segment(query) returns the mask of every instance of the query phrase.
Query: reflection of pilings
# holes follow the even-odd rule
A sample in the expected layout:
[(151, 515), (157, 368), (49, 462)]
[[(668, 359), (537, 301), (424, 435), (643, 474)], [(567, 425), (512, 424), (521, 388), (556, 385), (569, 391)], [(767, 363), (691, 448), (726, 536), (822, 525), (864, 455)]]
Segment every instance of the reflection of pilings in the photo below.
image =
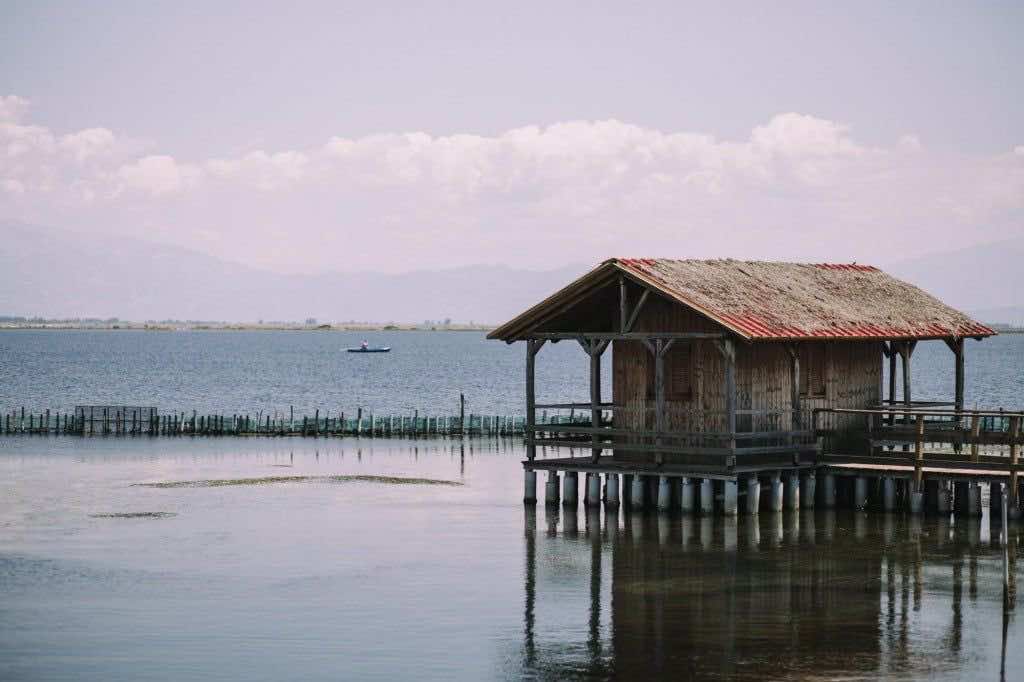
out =
[(578, 510), (574, 507), (564, 507), (562, 520), (563, 534), (567, 537), (576, 537), (578, 534)]
[(703, 516), (700, 520), (700, 533), (701, 547), (704, 551), (708, 551), (713, 547), (714, 541), (714, 523), (712, 518), (708, 516)]
[(814, 545), (816, 541), (816, 513), (812, 510), (806, 510), (800, 513), (800, 522), (801, 535), (804, 542)]
[(760, 544), (760, 523), (758, 517), (753, 517), (747, 521), (745, 528), (746, 532), (746, 543), (749, 550), (754, 551), (758, 551)]
[(836, 512), (833, 510), (828, 510), (823, 513), (820, 513), (818, 519), (821, 523), (822, 529), (822, 539), (824, 543), (829, 544), (833, 543), (836, 524)]
[(587, 518), (588, 531), (591, 543), (590, 610), (589, 617), (589, 632), (588, 647), (592, 661), (597, 661), (601, 651), (600, 630), (601, 598), (601, 573), (602, 553), (600, 533), (600, 521), (601, 515), (599, 507), (589, 507)]
[[(734, 515), (726, 517), (723, 521), (723, 547), (726, 552), (734, 552), (737, 550), (738, 536), (738, 518)], [(731, 575), (734, 579), (735, 574)]]
[(681, 545), (685, 550), (693, 541), (694, 536), (697, 532), (697, 523), (692, 517), (683, 517), (680, 522), (681, 536)]
[[(953, 551), (952, 580), (952, 611), (951, 638), (951, 647), (954, 652), (959, 653), (962, 645), (962, 635), (963, 613), (962, 609), (963, 593), (963, 551), (961, 542), (956, 542)], [(960, 535), (958, 528), (956, 533)]]
[(545, 507), (545, 517), (548, 537), (553, 537), (557, 536), (559, 522), (560, 520), (560, 513), (557, 505), (551, 505)]
[(536, 583), (536, 507), (527, 505), (524, 509), (525, 543), (526, 547), (526, 558), (524, 588), (525, 595), (524, 616), (524, 646), (527, 663), (532, 665), (535, 659), (535, 644), (534, 639)]

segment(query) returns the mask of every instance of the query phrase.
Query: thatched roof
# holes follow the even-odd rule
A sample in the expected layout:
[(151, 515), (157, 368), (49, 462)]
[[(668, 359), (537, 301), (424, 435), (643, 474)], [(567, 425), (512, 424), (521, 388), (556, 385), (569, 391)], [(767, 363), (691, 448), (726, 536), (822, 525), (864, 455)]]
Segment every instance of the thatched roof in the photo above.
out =
[(852, 264), (819, 264), (723, 260), (611, 259), (490, 334), (489, 338), (509, 341), (524, 337), (555, 310), (584, 294), (590, 288), (604, 287), (621, 275), (705, 316), (739, 336), (748, 340), (853, 339), (935, 339), (991, 336), (995, 333), (915, 286), (895, 278), (872, 266)]

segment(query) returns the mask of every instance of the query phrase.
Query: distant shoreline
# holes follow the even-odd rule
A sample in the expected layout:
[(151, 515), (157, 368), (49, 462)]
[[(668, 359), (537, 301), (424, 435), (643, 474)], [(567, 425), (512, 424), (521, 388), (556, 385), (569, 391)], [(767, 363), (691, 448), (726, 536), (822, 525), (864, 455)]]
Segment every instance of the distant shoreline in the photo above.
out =
[(208, 323), (143, 323), (125, 322), (86, 324), (57, 322), (44, 323), (0, 323), (0, 331), (139, 331), (162, 332), (197, 331), (297, 331), (322, 332), (406, 332), (410, 331), (455, 332), (488, 332), (495, 328), (491, 325), (461, 325), (457, 324), (445, 325), (375, 324), (348, 324), (316, 325), (290, 324)]

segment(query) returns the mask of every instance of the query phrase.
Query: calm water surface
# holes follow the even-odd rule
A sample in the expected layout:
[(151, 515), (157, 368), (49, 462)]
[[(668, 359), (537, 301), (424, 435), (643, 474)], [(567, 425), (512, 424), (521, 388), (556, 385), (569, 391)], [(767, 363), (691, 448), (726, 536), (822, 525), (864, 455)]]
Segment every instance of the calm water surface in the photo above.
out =
[[(1024, 634), (1016, 611), (1003, 626), (1002, 555), (987, 519), (951, 523), (840, 511), (723, 519), (533, 510), (521, 506), (521, 449), (493, 442), (260, 439), (135, 439), (7, 438), (0, 448), (0, 680), (353, 679), (635, 679), (639, 677), (814, 678), (999, 679), (1004, 639), (1007, 679), (1020, 679), (1024, 666)], [(431, 478), (461, 483), (453, 486), (315, 480), (212, 487), (140, 488), (143, 483), (336, 474)], [(175, 514), (162, 518), (109, 518), (95, 515), (144, 512)], [(1021, 542), (1019, 527), (1011, 536), (1015, 563)]]
[[(840, 511), (723, 519), (527, 510), (520, 503), (523, 453), (517, 442), (270, 439), (157, 439), (0, 437), (0, 680), (361, 679), (634, 679), (643, 677), (981, 679), (1024, 679), (1024, 637), (1016, 608), (1004, 620), (1001, 553), (988, 519), (950, 522)], [(522, 405), (523, 348), (485, 341), (480, 334), (409, 333), (367, 336), (396, 347), (390, 356), (351, 357), (339, 351), (363, 336), (334, 333), (0, 332), (0, 408), (67, 409), (77, 403), (121, 402), (213, 411), (365, 409), (453, 413), (461, 390), (476, 413), (519, 413)], [(1007, 336), (968, 345), (967, 402), (1018, 407), (1024, 378), (1024, 336)], [(570, 343), (544, 348), (538, 370), (540, 400), (586, 396), (586, 356)], [(942, 398), (952, 394), (952, 357), (942, 344), (926, 343), (914, 355), (915, 396)], [(311, 476), (308, 480), (211, 487), (144, 487), (140, 483)], [(443, 480), (461, 485), (318, 479), (352, 474)], [(1016, 527), (1010, 537), (1016, 576), (1022, 537)], [(109, 515), (154, 513), (134, 519)]]

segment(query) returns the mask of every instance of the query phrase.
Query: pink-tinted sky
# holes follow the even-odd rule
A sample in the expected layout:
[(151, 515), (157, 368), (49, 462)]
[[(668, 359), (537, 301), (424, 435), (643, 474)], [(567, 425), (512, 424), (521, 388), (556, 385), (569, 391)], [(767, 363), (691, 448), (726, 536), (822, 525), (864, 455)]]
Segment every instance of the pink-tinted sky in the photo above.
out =
[(279, 271), (403, 270), (495, 262), (541, 268), (615, 255), (712, 256), (887, 262), (908, 256), (1024, 234), (1024, 8), (1021, 3), (494, 3), (13, 3), (0, 7), (0, 220), (51, 225), (103, 237), (129, 234)]

